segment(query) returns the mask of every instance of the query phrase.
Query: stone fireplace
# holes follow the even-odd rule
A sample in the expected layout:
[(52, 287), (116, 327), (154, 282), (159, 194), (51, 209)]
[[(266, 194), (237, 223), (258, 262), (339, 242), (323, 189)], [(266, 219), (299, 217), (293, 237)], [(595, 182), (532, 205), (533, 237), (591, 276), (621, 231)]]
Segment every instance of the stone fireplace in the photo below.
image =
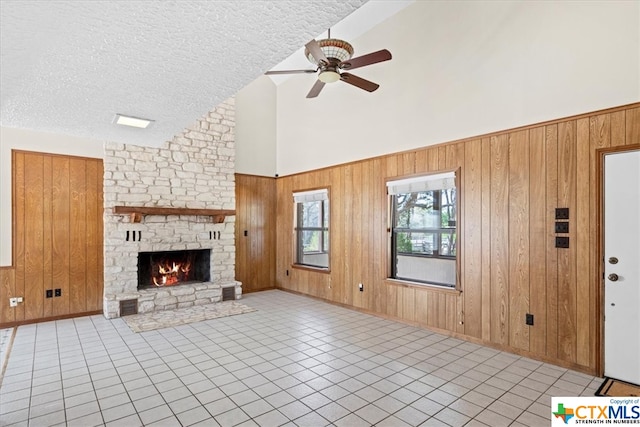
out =
[[(235, 179), (234, 100), (230, 99), (204, 116), (193, 125), (158, 148), (112, 143), (105, 143), (104, 176), (104, 315), (108, 318), (120, 317), (121, 301), (136, 307), (139, 313), (185, 307), (222, 301), (222, 291), (232, 287), (234, 299), (241, 298), (241, 284), (235, 280)], [(159, 274), (160, 266), (140, 265), (140, 254), (161, 265), (165, 275)], [(190, 277), (184, 270), (194, 273), (192, 265), (186, 266), (190, 261), (199, 261), (198, 277)], [(123, 213), (142, 208), (143, 214)], [(179, 251), (184, 254), (175, 259), (169, 259)], [(144, 283), (140, 286), (140, 274)]]

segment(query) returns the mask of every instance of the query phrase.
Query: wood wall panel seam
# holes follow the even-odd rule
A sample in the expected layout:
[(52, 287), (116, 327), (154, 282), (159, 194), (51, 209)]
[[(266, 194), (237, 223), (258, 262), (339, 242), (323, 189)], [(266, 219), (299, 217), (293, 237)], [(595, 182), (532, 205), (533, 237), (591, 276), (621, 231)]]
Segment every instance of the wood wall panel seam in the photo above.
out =
[[(576, 294), (581, 295), (581, 299), (577, 300), (576, 321), (577, 328), (576, 347), (576, 363), (589, 366), (593, 363), (591, 357), (593, 345), (591, 341), (593, 337), (591, 331), (595, 330), (595, 325), (591, 317), (595, 314), (593, 309), (594, 305), (592, 288), (595, 283), (590, 275), (592, 271), (591, 266), (594, 261), (590, 255), (594, 248), (590, 246), (590, 233), (576, 233)], [(592, 214), (590, 207), (591, 196), (589, 189), (595, 187), (595, 178), (590, 174), (591, 167), (576, 168), (576, 230), (591, 230), (589, 225)], [(576, 130), (576, 165), (589, 164), (590, 156), (589, 124), (588, 119), (578, 119)], [(611, 133), (610, 121), (606, 133)]]
[(530, 293), (530, 312), (534, 317), (534, 324), (530, 330), (530, 351), (539, 354), (546, 354), (546, 326), (547, 322), (546, 297), (546, 249), (545, 244), (546, 240), (546, 177), (545, 170), (546, 156), (544, 134), (544, 128), (530, 129), (529, 142), (529, 157), (530, 179), (529, 185), (530, 225), (529, 233), (530, 245), (529, 273)]
[(559, 207), (558, 202), (558, 125), (545, 126), (545, 140), (546, 162), (545, 166), (546, 180), (546, 251), (546, 278), (545, 282), (547, 301), (546, 310), (547, 314), (546, 325), (546, 350), (545, 355), (557, 360), (558, 350), (558, 256), (558, 250), (555, 246), (555, 209)]
[(530, 289), (528, 264), (530, 259), (529, 224), (530, 216), (529, 195), (529, 137), (528, 130), (510, 134), (509, 143), (509, 252), (509, 333), (509, 342), (511, 346), (525, 350), (529, 350), (529, 326), (523, 321), (529, 310)]

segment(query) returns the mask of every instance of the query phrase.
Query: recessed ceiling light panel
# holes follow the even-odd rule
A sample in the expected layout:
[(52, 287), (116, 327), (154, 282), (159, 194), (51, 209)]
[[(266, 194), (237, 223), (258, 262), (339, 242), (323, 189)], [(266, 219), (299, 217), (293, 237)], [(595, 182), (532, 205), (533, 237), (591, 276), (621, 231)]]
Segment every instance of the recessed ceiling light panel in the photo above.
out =
[(114, 123), (121, 125), (139, 128), (147, 128), (154, 121), (147, 119), (134, 117), (121, 114), (116, 114), (114, 121)]

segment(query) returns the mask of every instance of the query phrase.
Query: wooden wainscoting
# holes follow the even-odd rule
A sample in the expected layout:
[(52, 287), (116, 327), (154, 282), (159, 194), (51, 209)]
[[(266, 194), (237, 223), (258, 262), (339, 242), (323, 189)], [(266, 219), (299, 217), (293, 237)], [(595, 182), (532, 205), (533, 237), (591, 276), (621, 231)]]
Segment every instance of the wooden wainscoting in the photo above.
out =
[[(13, 269), (2, 269), (0, 323), (17, 323), (101, 311), (103, 294), (103, 167), (101, 159), (84, 158), (22, 151), (12, 151), (13, 194)], [(7, 299), (14, 296), (23, 298), (23, 302), (14, 308), (8, 308)], [(46, 290), (51, 290), (54, 294), (50, 299), (46, 297)], [(60, 289), (60, 296), (55, 297), (55, 289)]]
[(242, 282), (243, 293), (275, 288), (275, 262), (276, 254), (275, 250), (276, 216), (276, 178), (236, 174), (236, 221), (235, 225), (236, 239), (236, 279)]
[(0, 324), (11, 324), (15, 322), (15, 309), (10, 307), (8, 299), (9, 298), (15, 295), (15, 269), (12, 267), (0, 267)]
[[(598, 149), (624, 145), (631, 146), (640, 142), (640, 103), (579, 116), (294, 175), (277, 179), (277, 235), (276, 282), (278, 287), (402, 320), (547, 361), (593, 373), (599, 371), (601, 281), (599, 277), (597, 207), (599, 190), (597, 183)], [(395, 283), (387, 280), (388, 248), (388, 204), (384, 179), (461, 168), (459, 243), (461, 293)], [(294, 191), (321, 187), (331, 187), (330, 252), (330, 274), (293, 268), (292, 197)], [(569, 208), (569, 249), (555, 248), (555, 208)], [(525, 325), (526, 313), (534, 314), (534, 326)], [(364, 283), (364, 292), (358, 292), (358, 283)]]

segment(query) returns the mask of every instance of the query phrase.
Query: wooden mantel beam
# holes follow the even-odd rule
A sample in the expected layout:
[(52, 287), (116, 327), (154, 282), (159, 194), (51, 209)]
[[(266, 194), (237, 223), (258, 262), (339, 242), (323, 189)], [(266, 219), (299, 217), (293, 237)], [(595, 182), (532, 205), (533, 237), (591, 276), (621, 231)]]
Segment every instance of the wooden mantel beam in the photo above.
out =
[(226, 217), (235, 215), (235, 210), (211, 209), (176, 208), (172, 207), (155, 207), (133, 206), (115, 206), (112, 213), (116, 214), (131, 215), (131, 222), (140, 222), (143, 215), (182, 215), (205, 216), (210, 216), (214, 223), (223, 223)]

